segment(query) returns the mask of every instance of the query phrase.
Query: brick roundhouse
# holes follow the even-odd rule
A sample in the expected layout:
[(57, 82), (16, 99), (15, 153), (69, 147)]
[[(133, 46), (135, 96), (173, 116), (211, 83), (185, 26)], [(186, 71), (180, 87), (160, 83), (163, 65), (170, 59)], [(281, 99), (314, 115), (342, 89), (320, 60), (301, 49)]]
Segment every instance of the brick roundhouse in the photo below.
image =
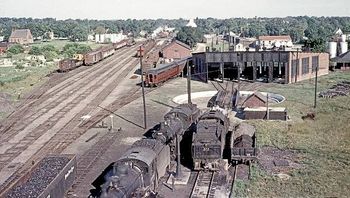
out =
[(278, 82), (287, 84), (309, 79), (314, 78), (316, 69), (318, 66), (318, 75), (320, 76), (328, 74), (329, 68), (329, 53), (323, 53), (296, 52), (286, 51), (260, 51), (258, 52), (205, 52), (193, 54), (194, 65), (194, 72), (199, 79), (206, 81), (210, 79), (217, 78), (224, 76), (223, 78), (238, 79), (238, 76), (245, 79), (255, 81)]

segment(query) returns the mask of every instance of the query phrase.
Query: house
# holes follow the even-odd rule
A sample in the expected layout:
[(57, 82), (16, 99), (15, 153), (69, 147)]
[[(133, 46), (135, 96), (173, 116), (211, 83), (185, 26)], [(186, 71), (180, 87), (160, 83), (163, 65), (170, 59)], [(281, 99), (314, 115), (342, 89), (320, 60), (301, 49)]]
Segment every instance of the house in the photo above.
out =
[(0, 54), (5, 53), (11, 46), (12, 45), (15, 43), (4, 42), (0, 42)]
[(29, 44), (33, 43), (33, 37), (30, 30), (28, 29), (16, 29), (14, 30), (13, 30), (9, 38), (9, 42), (11, 42), (21, 44)]
[(160, 51), (164, 59), (181, 59), (186, 57), (191, 56), (191, 47), (177, 40), (175, 40), (170, 43), (170, 44), (166, 46)]
[(271, 50), (274, 48), (278, 48), (276, 49), (283, 48), (292, 48), (293, 46), (292, 40), (290, 36), (288, 35), (284, 35), (282, 36), (260, 36), (258, 37), (257, 46), (261, 47), (259, 48), (262, 49)]

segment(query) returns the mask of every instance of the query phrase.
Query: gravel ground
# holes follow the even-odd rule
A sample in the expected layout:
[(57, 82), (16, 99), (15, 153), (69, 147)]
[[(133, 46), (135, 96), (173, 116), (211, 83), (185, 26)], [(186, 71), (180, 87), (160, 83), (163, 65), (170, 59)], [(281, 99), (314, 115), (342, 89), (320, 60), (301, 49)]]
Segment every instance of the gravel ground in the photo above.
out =
[(7, 193), (7, 198), (17, 198), (21, 197), (30, 198), (35, 198), (39, 196), (50, 183), (58, 174), (71, 159), (64, 157), (47, 157), (43, 159), (33, 171), (25, 182), (14, 187)]

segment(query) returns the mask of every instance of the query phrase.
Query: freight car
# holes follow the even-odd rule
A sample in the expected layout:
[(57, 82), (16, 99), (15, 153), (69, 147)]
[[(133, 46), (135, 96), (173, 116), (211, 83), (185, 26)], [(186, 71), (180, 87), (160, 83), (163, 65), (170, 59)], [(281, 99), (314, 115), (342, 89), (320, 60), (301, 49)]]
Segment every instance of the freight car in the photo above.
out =
[(80, 61), (75, 59), (64, 59), (59, 61), (59, 71), (62, 72), (67, 72), (76, 68), (82, 65), (83, 65), (84, 61)]
[(236, 129), (232, 135), (230, 144), (231, 146), (231, 160), (234, 164), (241, 163), (250, 163), (251, 161), (255, 161), (257, 158), (257, 154), (258, 150), (256, 146), (256, 138), (255, 134), (256, 130), (253, 126), (250, 125), (245, 123), (241, 123)]
[(197, 124), (197, 128), (196, 133), (193, 134), (192, 145), (192, 151), (193, 165), (195, 170), (220, 170), (221, 166), (225, 164), (223, 160), (223, 154), (225, 146), (225, 142), (229, 127), (229, 121), (227, 117), (221, 111), (217, 110), (210, 110), (202, 115), (199, 119)]
[(64, 194), (67, 192), (74, 182), (76, 170), (76, 160), (74, 155), (51, 155), (44, 158), (39, 162), (35, 164), (28, 174), (22, 177), (8, 190), (0, 193), (0, 197), (17, 198), (45, 198), (50, 197), (55, 198), (64, 197)]
[(145, 197), (158, 186), (160, 177), (161, 177), (165, 174), (167, 169), (170, 164), (170, 159), (169, 157), (170, 153), (169, 146), (163, 144), (160, 140), (152, 139), (143, 139), (134, 143), (131, 148), (127, 150), (123, 156), (113, 164), (112, 168), (103, 175), (103, 184), (100, 186), (100, 180), (96, 180), (93, 184), (100, 191), (98, 197), (105, 198), (114, 197), (118, 198), (139, 197)]
[(66, 72), (74, 69), (84, 64), (84, 65), (89, 66), (95, 64), (100, 61), (114, 54), (116, 50), (128, 45), (130, 43), (129, 39), (127, 39), (107, 46), (101, 47), (95, 50), (88, 52), (84, 54), (75, 54), (73, 58), (69, 59), (66, 59), (59, 61), (59, 71), (62, 72)]
[(172, 63), (163, 64), (156, 68), (151, 69), (146, 72), (146, 85), (151, 87), (156, 86), (157, 86), (170, 79), (181, 75), (186, 64), (189, 58), (189, 57), (183, 59), (171, 62)]

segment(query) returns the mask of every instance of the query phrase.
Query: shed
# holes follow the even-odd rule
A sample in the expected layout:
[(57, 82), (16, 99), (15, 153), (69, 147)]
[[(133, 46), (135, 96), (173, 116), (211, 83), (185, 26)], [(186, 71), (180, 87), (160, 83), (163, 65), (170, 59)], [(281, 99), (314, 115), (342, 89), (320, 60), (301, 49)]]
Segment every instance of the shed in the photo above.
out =
[(253, 108), (260, 107), (266, 107), (267, 103), (267, 97), (263, 95), (259, 92), (254, 92), (254, 93), (246, 98), (242, 104), (243, 107)]
[(336, 68), (346, 70), (350, 69), (350, 51), (349, 51), (345, 53), (340, 55), (337, 57), (331, 59), (331, 62), (335, 62), (336, 64)]

